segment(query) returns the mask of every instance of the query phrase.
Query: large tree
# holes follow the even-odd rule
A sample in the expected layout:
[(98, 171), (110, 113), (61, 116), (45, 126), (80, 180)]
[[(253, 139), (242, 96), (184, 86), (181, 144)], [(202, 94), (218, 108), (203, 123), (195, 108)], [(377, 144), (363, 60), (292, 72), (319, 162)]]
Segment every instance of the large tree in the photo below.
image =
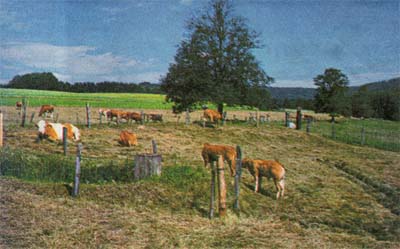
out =
[(222, 112), (223, 104), (245, 104), (250, 99), (249, 95), (255, 92), (260, 93), (260, 88), (264, 87), (273, 80), (260, 68), (260, 64), (252, 53), (254, 49), (260, 48), (259, 34), (249, 29), (243, 18), (234, 15), (232, 6), (228, 0), (212, 0), (207, 10), (199, 16), (190, 20), (187, 25), (187, 37), (180, 43), (175, 58), (175, 62), (170, 65), (168, 73), (162, 80), (162, 90), (167, 93), (166, 100), (175, 102), (177, 109), (181, 110), (202, 102), (212, 102), (218, 105), (218, 110)]
[(350, 104), (349, 99), (346, 94), (348, 87), (349, 82), (347, 76), (337, 69), (333, 68), (329, 68), (325, 70), (324, 74), (318, 76), (314, 78), (314, 83), (317, 87), (315, 98), (315, 108), (316, 112), (339, 113), (345, 115), (350, 115)]

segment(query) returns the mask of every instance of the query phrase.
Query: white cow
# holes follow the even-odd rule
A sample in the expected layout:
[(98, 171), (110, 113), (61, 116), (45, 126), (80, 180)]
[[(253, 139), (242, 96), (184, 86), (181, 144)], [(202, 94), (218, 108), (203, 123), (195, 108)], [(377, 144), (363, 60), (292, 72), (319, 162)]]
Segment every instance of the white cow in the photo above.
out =
[(67, 129), (67, 138), (75, 141), (79, 141), (80, 139), (80, 132), (78, 128), (73, 125), (68, 123), (64, 124), (56, 123), (51, 123), (44, 120), (40, 120), (37, 125), (40, 139), (47, 138), (50, 140), (54, 141), (59, 140), (63, 140), (63, 128), (66, 127)]

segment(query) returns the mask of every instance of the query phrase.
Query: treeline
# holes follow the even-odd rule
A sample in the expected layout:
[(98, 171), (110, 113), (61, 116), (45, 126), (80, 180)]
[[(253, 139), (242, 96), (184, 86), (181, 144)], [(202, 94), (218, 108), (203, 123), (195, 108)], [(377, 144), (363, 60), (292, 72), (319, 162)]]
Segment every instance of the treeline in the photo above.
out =
[(72, 84), (68, 82), (59, 81), (52, 73), (31, 73), (20, 76), (20, 75), (15, 76), (8, 84), (3, 87), (7, 88), (26, 89), (45, 90), (62, 91), (71, 92), (92, 93), (103, 92), (124, 93), (128, 92), (135, 93), (162, 93), (159, 85), (147, 82), (143, 82), (138, 84), (133, 83), (111, 82), (107, 81), (94, 83), (95, 82), (79, 82)]

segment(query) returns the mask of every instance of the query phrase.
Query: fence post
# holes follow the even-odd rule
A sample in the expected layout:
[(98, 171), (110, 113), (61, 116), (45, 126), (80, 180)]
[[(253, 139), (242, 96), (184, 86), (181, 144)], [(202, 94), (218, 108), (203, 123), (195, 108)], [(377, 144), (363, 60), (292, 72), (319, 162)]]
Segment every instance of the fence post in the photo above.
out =
[(99, 112), (99, 124), (102, 124), (102, 116), (103, 116), (101, 112)]
[(91, 128), (90, 114), (90, 110), (89, 103), (86, 103), (86, 109), (87, 123), (87, 127), (90, 128)]
[(144, 122), (144, 118), (145, 118), (143, 110), (140, 111), (141, 119), (141, 123), (143, 126)]
[(22, 105), (22, 117), (21, 126), (24, 127), (25, 127), (26, 116), (26, 112), (27, 102), (26, 98), (23, 98)]
[(190, 119), (189, 108), (186, 109), (185, 124), (188, 125), (190, 124)]
[(241, 170), (242, 154), (241, 149), (239, 145), (237, 145), (236, 150), (237, 157), (236, 158), (236, 166), (235, 185), (235, 198), (234, 209), (238, 211), (240, 211), (239, 201), (240, 187)]
[(225, 112), (227, 111), (223, 112), (222, 119), (222, 125), (224, 126), (226, 123), (227, 112)]
[(289, 112), (285, 112), (285, 126), (288, 127), (289, 127)]
[(68, 133), (67, 127), (63, 127), (63, 150), (65, 157), (67, 154), (67, 131)]
[(336, 138), (335, 123), (333, 120), (331, 123), (332, 130), (332, 134), (331, 135), (334, 140)]
[(296, 122), (296, 128), (297, 130), (301, 130), (302, 122), (302, 118), (301, 107), (297, 107)]
[(260, 111), (256, 110), (256, 127), (259, 127), (259, 112)]
[(365, 143), (365, 130), (364, 125), (361, 130), (361, 145), (364, 145)]
[(219, 156), (218, 159), (217, 163), (218, 177), (218, 188), (219, 212), (219, 216), (221, 217), (226, 215), (226, 186), (224, 172), (224, 161), (222, 156)]
[(81, 169), (80, 165), (81, 159), (81, 155), (82, 145), (80, 142), (77, 146), (77, 152), (75, 168), (75, 174), (74, 183), (73, 196), (76, 197), (78, 196), (79, 192), (80, 177)]
[(0, 110), (0, 147), (3, 147), (3, 114)]
[(309, 133), (310, 133), (310, 131), (311, 119), (309, 118), (305, 119), (307, 120), (306, 132)]
[(152, 148), (153, 154), (157, 154), (158, 150), (157, 149), (157, 145), (155, 140), (152, 140)]
[(214, 216), (214, 208), (215, 190), (215, 169), (214, 162), (210, 162), (211, 168), (211, 184), (210, 191), (211, 189), (210, 196), (210, 206), (209, 217), (211, 220)]
[(35, 115), (35, 112), (33, 112), (30, 119), (30, 123), (32, 123)]

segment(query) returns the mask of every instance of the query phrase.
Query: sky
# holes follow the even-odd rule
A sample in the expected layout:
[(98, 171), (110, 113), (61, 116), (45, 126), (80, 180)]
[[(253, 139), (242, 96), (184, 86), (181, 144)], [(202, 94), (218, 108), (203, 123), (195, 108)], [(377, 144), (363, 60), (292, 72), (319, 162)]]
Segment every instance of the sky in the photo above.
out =
[[(187, 21), (202, 12), (207, 6), (208, 1), (202, 0), (0, 0), (0, 83), (7, 83), (16, 75), (35, 72), (52, 72), (59, 80), (72, 82), (84, 82), (117, 81), (138, 83), (145, 81), (158, 83), (160, 78), (166, 75), (169, 65), (174, 62), (177, 47), (185, 35)], [(400, 76), (400, 0), (269, 0), (234, 0), (235, 15), (244, 17), (249, 27), (260, 33), (260, 40), (264, 47), (252, 51), (267, 74), (275, 79), (274, 87), (314, 87), (313, 78), (323, 73), (326, 68), (337, 68), (347, 75), (351, 86), (388, 79)]]

